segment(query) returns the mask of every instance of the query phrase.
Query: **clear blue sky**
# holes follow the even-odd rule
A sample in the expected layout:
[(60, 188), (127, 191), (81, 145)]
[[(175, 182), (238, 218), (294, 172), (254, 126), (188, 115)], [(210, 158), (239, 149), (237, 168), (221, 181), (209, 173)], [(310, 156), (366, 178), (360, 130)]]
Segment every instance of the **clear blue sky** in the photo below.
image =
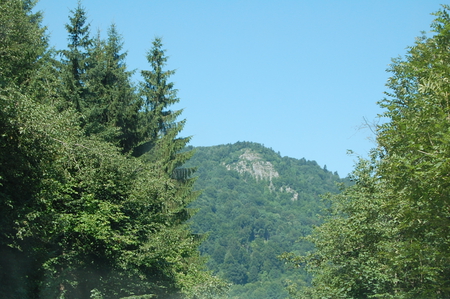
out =
[[(176, 1), (136, 0), (131, 1), (115, 0), (84, 0), (83, 5), (87, 10), (93, 36), (99, 29), (104, 37), (110, 24), (114, 22), (123, 37), (128, 54), (127, 63), (130, 69), (142, 70), (149, 68), (145, 56), (154, 37), (162, 37), (169, 60), (168, 68), (178, 70), (172, 79), (179, 91), (180, 105), (173, 108), (185, 108), (182, 117), (188, 119), (182, 136), (193, 136), (191, 146), (206, 146), (244, 141), (258, 142), (286, 156), (315, 160), (320, 165), (345, 177), (353, 168), (356, 157), (347, 155), (348, 148), (364, 157), (375, 144), (372, 131), (362, 128), (365, 119), (372, 123), (381, 112), (376, 103), (384, 97), (385, 83), (389, 75), (385, 72), (393, 57), (406, 54), (406, 47), (412, 45), (421, 31), (429, 31), (433, 17), (429, 14), (439, 9), (441, 1), (429, 0), (336, 0), (332, 1), (316, 0), (240, 0), (180, 0)], [(77, 6), (77, 0), (41, 0), (35, 8), (44, 11), (44, 25), (48, 26), (52, 45), (60, 50), (67, 46), (67, 35), (64, 26), (68, 21), (69, 10)]]

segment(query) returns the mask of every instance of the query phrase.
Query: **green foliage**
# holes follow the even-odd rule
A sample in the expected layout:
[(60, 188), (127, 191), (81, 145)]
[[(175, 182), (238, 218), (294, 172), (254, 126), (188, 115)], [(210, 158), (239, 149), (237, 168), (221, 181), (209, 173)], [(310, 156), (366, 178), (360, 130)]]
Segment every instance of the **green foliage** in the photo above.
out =
[(0, 54), (0, 87), (4, 87), (10, 84), (22, 85), (28, 83), (33, 74), (39, 67), (41, 59), (39, 59), (44, 53), (47, 47), (47, 39), (44, 33), (44, 28), (40, 27), (41, 15), (38, 13), (31, 13), (35, 1), (5, 0), (0, 1), (0, 43), (1, 47)]
[(450, 57), (449, 47), (450, 27), (449, 6), (445, 6), (435, 14), (436, 18), (432, 24), (433, 36), (418, 38), (415, 45), (409, 48), (405, 58), (394, 59), (389, 70), (392, 74), (387, 84), (391, 91), (386, 99), (379, 104), (386, 110), (383, 115), (388, 121), (378, 127), (378, 148), (374, 150), (372, 161), (361, 161), (353, 175), (355, 185), (347, 189), (342, 194), (329, 197), (332, 205), (327, 221), (315, 230), (308, 239), (316, 245), (317, 251), (305, 256), (285, 255), (285, 258), (297, 265), (304, 266), (314, 274), (313, 288), (303, 289), (296, 295), (302, 298), (448, 298), (450, 294), (449, 276), (450, 272), (449, 264), (450, 220), (448, 195), (449, 189), (449, 130), (450, 108), (448, 100), (449, 91)]
[[(179, 102), (179, 100), (176, 95), (177, 91), (174, 87), (173, 83), (168, 81), (170, 77), (176, 71), (170, 70), (162, 70), (166, 64), (167, 59), (162, 48), (162, 39), (156, 38), (153, 42), (153, 47), (147, 54), (147, 59), (152, 69), (141, 71), (144, 81), (141, 83), (140, 94), (143, 104), (140, 120), (142, 128), (141, 140), (139, 146), (134, 149), (133, 155), (139, 156), (147, 152), (156, 147), (159, 140), (172, 139), (180, 132), (184, 125), (184, 121), (176, 122), (177, 118), (183, 111), (173, 111), (167, 108), (172, 105)], [(170, 157), (184, 147), (190, 138), (180, 138), (174, 144), (179, 144), (177, 148), (171, 149), (171, 153), (161, 153), (166, 154)], [(172, 171), (181, 164), (170, 166)]]
[(86, 73), (86, 81), (87, 95), (85, 99), (86, 107), (84, 114), (88, 121), (85, 128), (86, 134), (90, 135), (94, 134), (103, 138), (107, 141), (111, 142), (122, 148), (123, 153), (129, 152), (138, 144), (139, 134), (139, 110), (142, 104), (135, 91), (134, 87), (131, 83), (131, 78), (132, 72), (127, 71), (125, 61), (126, 53), (121, 53), (123, 46), (122, 38), (114, 24), (109, 27), (107, 40), (105, 41), (98, 35), (89, 51), (87, 59), (87, 63), (89, 67)]
[[(211, 298), (219, 291), (228, 288), (226, 284), (204, 269), (204, 260), (197, 251), (202, 239), (191, 232), (186, 222), (192, 213), (187, 207), (198, 195), (191, 189), (195, 180), (188, 178), (193, 170), (179, 167), (193, 154), (183, 151), (189, 139), (177, 137), (185, 122), (175, 122), (181, 112), (170, 114), (165, 109), (174, 102), (173, 90), (163, 106), (154, 104), (165, 100), (164, 92), (155, 97), (148, 91), (144, 107), (140, 96), (130, 83), (130, 72), (126, 71), (120, 36), (114, 26), (110, 27), (107, 40), (90, 40), (85, 10), (79, 5), (66, 27), (69, 33), (69, 49), (61, 52), (64, 60), (57, 62), (52, 52), (46, 50), (44, 31), (39, 24), (39, 15), (31, 14), (31, 1), (1, 1), (0, 11), (7, 13), (0, 16), (1, 27), (0, 65), (2, 73), (0, 88), (0, 227), (0, 298)], [(173, 83), (166, 83), (167, 75), (163, 81), (156, 81), (155, 90), (173, 89)], [(157, 75), (166, 58), (162, 55), (149, 73)], [(150, 141), (152, 145), (137, 155), (131, 155), (137, 147)], [(160, 40), (155, 40), (155, 49), (162, 46)], [(25, 55), (18, 55), (17, 48)]]
[[(191, 206), (199, 211), (190, 221), (194, 232), (208, 236), (200, 248), (203, 254), (209, 258), (207, 267), (234, 284), (229, 293), (228, 298), (284, 298), (288, 297), (284, 281), (289, 278), (303, 284), (307, 284), (311, 278), (303, 274), (299, 278), (294, 269), (286, 268), (277, 257), (287, 250), (302, 253), (312, 249), (310, 242), (296, 242), (301, 237), (310, 233), (313, 226), (322, 222), (317, 215), (323, 207), (318, 194), (329, 192), (337, 192), (336, 183), (341, 181), (338, 176), (319, 167), (316, 162), (279, 156), (274, 151), (259, 144), (247, 142), (239, 142), (234, 144), (195, 148), (195, 154), (187, 165), (198, 168), (195, 188), (204, 192)], [(273, 172), (273, 177), (261, 179), (248, 172), (240, 172), (234, 169), (236, 165), (248, 165), (249, 169), (266, 168), (277, 172), (278, 176)]]
[(352, 178), (355, 184), (345, 189), (340, 194), (327, 196), (331, 201), (330, 213), (325, 219), (325, 223), (314, 229), (313, 234), (304, 238), (314, 244), (316, 250), (304, 256), (299, 256), (292, 254), (284, 254), (283, 258), (300, 267), (306, 266), (307, 270), (313, 275), (313, 288), (301, 290), (299, 298), (369, 298), (384, 294), (381, 298), (393, 291), (396, 283), (387, 281), (387, 277), (395, 270), (385, 264), (387, 259), (395, 253), (395, 247), (391, 246), (396, 243), (397, 223), (393, 211), (389, 209), (385, 200), (389, 193), (373, 174), (374, 165), (362, 159), (353, 173)]
[(61, 65), (62, 69), (61, 75), (63, 88), (61, 90), (64, 97), (78, 112), (84, 112), (86, 106), (84, 102), (87, 94), (86, 81), (86, 73), (89, 67), (87, 59), (88, 57), (88, 52), (93, 42), (89, 35), (89, 24), (86, 24), (87, 19), (86, 10), (82, 7), (79, 1), (76, 10), (71, 10), (72, 15), (69, 17), (70, 23), (65, 25), (69, 35), (68, 38), (69, 42), (68, 47), (70, 49), (61, 51), (61, 53), (64, 58)]

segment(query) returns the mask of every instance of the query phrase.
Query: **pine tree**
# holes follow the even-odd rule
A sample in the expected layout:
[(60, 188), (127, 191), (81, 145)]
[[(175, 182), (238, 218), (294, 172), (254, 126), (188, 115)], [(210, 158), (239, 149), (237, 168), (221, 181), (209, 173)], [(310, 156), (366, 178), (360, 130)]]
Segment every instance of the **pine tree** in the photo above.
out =
[(187, 220), (189, 216), (185, 208), (197, 195), (191, 191), (193, 182), (189, 177), (194, 170), (180, 167), (192, 156), (192, 152), (183, 151), (190, 139), (189, 137), (177, 137), (184, 126), (185, 120), (178, 122), (176, 121), (177, 117), (181, 115), (182, 110), (173, 111), (168, 108), (179, 101), (176, 95), (177, 91), (174, 87), (173, 83), (169, 81), (170, 76), (175, 72), (171, 70), (163, 70), (167, 62), (167, 58), (162, 47), (162, 42), (160, 38), (156, 38), (153, 42), (153, 48), (148, 52), (147, 59), (152, 68), (151, 71), (141, 71), (144, 81), (141, 86), (141, 96), (143, 99), (144, 105), (140, 120), (143, 130), (143, 142), (135, 149), (134, 154), (138, 156), (142, 155), (149, 162), (158, 163), (161, 174), (173, 179), (176, 183), (179, 195), (174, 201), (179, 201), (177, 205), (181, 206), (181, 210), (177, 213), (180, 218), (180, 222)]
[(16, 0), (12, 1), (2, 1), (0, 4), (0, 43), (1, 47), (0, 64), (0, 87), (4, 87), (9, 84), (13, 84), (18, 86), (29, 83), (31, 77), (39, 67), (41, 59), (47, 49), (47, 38), (45, 34), (45, 28), (40, 25), (42, 17), (40, 13), (33, 13), (32, 11), (35, 1), (21, 1)]
[(114, 143), (123, 149), (123, 152), (129, 152), (137, 140), (138, 114), (142, 103), (135, 93), (135, 89), (131, 82), (131, 78), (132, 72), (126, 70), (125, 58), (127, 53), (121, 53), (123, 46), (122, 38), (113, 23), (108, 30), (108, 37), (106, 41), (103, 41), (99, 34), (94, 41), (89, 53), (89, 58), (87, 59), (88, 67), (86, 74), (86, 79), (87, 93), (85, 102), (86, 106), (83, 112), (87, 119), (87, 125), (85, 129), (87, 135), (95, 134), (100, 135), (107, 141)]
[(62, 66), (62, 75), (63, 87), (62, 91), (64, 96), (71, 105), (79, 112), (84, 112), (85, 104), (83, 101), (86, 97), (87, 91), (85, 84), (85, 77), (88, 66), (87, 62), (89, 50), (93, 42), (89, 35), (89, 24), (86, 24), (87, 16), (85, 9), (81, 6), (81, 2), (79, 2), (77, 8), (71, 11), (72, 16), (69, 16), (70, 23), (65, 25), (69, 35), (68, 39), (69, 41), (68, 50), (60, 51), (64, 58)]
[(107, 121), (113, 124), (120, 129), (118, 140), (118, 144), (125, 153), (130, 152), (137, 144), (139, 136), (138, 128), (139, 124), (138, 118), (139, 111), (142, 106), (142, 100), (136, 95), (134, 87), (131, 82), (131, 77), (133, 72), (127, 71), (125, 61), (127, 54), (126, 52), (121, 52), (123, 48), (122, 36), (118, 32), (115, 24), (112, 24), (108, 31), (108, 38), (105, 50), (108, 61), (108, 71), (105, 78), (105, 85), (109, 86), (112, 100), (107, 115)]
[(179, 125), (171, 131), (175, 133), (176, 136), (182, 128), (183, 122), (176, 124), (175, 121), (182, 111), (172, 111), (167, 108), (180, 101), (176, 96), (177, 90), (174, 89), (173, 83), (167, 81), (175, 72), (171, 70), (164, 71), (163, 68), (166, 64), (167, 59), (162, 48), (162, 43), (160, 38), (156, 38), (153, 42), (153, 47), (147, 54), (147, 59), (152, 69), (149, 71), (145, 70), (140, 72), (145, 80), (141, 85), (140, 93), (143, 103), (143, 110), (140, 117), (141, 131), (141, 141), (138, 147), (134, 151), (134, 156), (140, 156), (145, 153), (150, 151), (157, 144), (158, 140), (165, 136), (172, 127)]
[[(212, 279), (207, 276), (197, 276), (194, 269), (203, 267), (203, 261), (199, 258), (197, 248), (202, 240), (191, 234), (186, 222), (191, 217), (191, 213), (187, 207), (199, 194), (191, 189), (195, 180), (190, 177), (194, 169), (183, 168), (182, 165), (192, 156), (192, 152), (184, 150), (190, 138), (177, 137), (184, 125), (185, 121), (176, 122), (176, 118), (181, 114), (182, 110), (174, 111), (168, 110), (169, 106), (178, 102), (174, 85), (169, 79), (175, 72), (163, 70), (167, 60), (162, 45), (161, 39), (157, 38), (153, 42), (153, 48), (148, 52), (147, 59), (151, 66), (151, 71), (141, 71), (144, 81), (141, 86), (140, 94), (143, 99), (144, 106), (140, 115), (140, 122), (142, 130), (141, 141), (138, 147), (132, 153), (152, 165), (153, 172), (167, 187), (168, 196), (163, 196), (164, 200), (160, 204), (160, 215), (154, 220), (162, 225), (161, 230), (150, 239), (144, 246), (155, 247), (156, 240), (161, 241), (159, 234), (163, 234), (166, 243), (165, 247), (174, 249), (173, 253), (169, 253), (169, 260), (177, 256), (183, 256), (178, 261), (178, 265), (169, 270), (170, 276), (177, 277), (175, 285), (197, 296), (204, 292), (203, 296), (210, 292), (209, 287), (203, 286), (197, 282)], [(181, 242), (182, 251), (173, 247), (176, 242)], [(217, 282), (210, 284), (213, 288), (225, 286)], [(148, 253), (144, 253), (141, 258), (145, 260)]]

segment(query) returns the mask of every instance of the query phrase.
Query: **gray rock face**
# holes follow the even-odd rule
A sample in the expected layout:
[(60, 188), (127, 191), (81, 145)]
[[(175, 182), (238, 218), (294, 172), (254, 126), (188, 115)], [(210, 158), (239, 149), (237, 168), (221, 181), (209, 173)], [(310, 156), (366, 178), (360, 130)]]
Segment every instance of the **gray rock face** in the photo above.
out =
[[(249, 149), (245, 149), (244, 153), (239, 156), (239, 162), (229, 164), (224, 166), (229, 170), (235, 170), (241, 174), (248, 173), (257, 180), (264, 180), (269, 181), (269, 189), (272, 191), (276, 191), (272, 183), (272, 179), (280, 176), (278, 172), (274, 168), (273, 164), (267, 161), (264, 161), (260, 154), (256, 153)], [(288, 186), (284, 186), (279, 189), (279, 192), (284, 192), (293, 194), (291, 200), (294, 201), (298, 200), (298, 193), (293, 189)]]
[(275, 177), (279, 177), (279, 173), (275, 169), (272, 163), (263, 160), (260, 154), (254, 152), (247, 148), (244, 153), (240, 156), (238, 162), (227, 165), (225, 165), (228, 170), (234, 170), (242, 174), (246, 172), (253, 176), (256, 180), (266, 180), (271, 181)]

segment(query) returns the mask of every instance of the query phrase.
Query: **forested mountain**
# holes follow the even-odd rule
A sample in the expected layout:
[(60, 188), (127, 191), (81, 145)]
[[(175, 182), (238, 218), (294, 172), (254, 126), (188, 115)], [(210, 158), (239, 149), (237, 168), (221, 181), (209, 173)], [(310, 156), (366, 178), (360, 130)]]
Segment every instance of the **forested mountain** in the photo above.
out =
[[(165, 69), (167, 61), (161, 38), (155, 38), (147, 55), (148, 69), (140, 71), (141, 82), (132, 82), (121, 37), (113, 23), (105, 36), (91, 34), (85, 10), (80, 3), (70, 14), (66, 25), (68, 40), (67, 48), (56, 50), (50, 47), (40, 13), (32, 12), (34, 0), (8, 0), (0, 3), (0, 298), (23, 299), (188, 298), (192, 299), (215, 298), (277, 299), (291, 296), (304, 298), (450, 298), (450, 292), (450, 5), (435, 13), (431, 35), (418, 38), (405, 57), (394, 59), (390, 68), (387, 98), (380, 103), (385, 121), (376, 128), (377, 145), (368, 160), (361, 159), (348, 182), (313, 161), (284, 157), (260, 144), (248, 142), (197, 148), (188, 145), (190, 138), (180, 136), (186, 120), (178, 120), (183, 111), (170, 108), (180, 100), (170, 78), (174, 71)], [(225, 296), (229, 281), (233, 285)]]
[(306, 274), (285, 266), (278, 256), (288, 251), (300, 254), (313, 249), (311, 244), (304, 241), (299, 241), (300, 237), (310, 234), (313, 226), (322, 222), (318, 216), (324, 207), (320, 195), (329, 192), (335, 193), (339, 192), (337, 184), (342, 181), (337, 174), (321, 167), (314, 161), (284, 157), (260, 144), (248, 142), (240, 142), (233, 144), (192, 148), (196, 152), (186, 166), (197, 167), (195, 188), (204, 192), (191, 206), (199, 210), (191, 220), (193, 231), (199, 234), (207, 236), (200, 248), (202, 253), (209, 257), (208, 268), (234, 284), (229, 293), (229, 298), (287, 298), (286, 280), (290, 279), (306, 285), (310, 279)]

